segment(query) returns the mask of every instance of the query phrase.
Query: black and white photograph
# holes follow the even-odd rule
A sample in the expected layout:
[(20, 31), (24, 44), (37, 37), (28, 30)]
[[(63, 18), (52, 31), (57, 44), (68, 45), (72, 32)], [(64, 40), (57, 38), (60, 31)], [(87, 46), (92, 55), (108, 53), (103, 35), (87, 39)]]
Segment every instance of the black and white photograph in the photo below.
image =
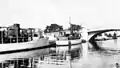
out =
[(120, 68), (120, 0), (0, 0), (0, 68)]

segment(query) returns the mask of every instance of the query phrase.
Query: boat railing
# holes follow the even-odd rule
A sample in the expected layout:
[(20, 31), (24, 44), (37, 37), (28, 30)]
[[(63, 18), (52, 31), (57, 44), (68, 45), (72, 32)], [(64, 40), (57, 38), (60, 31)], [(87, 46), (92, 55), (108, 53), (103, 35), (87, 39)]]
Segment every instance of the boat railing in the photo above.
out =
[(2, 40), (0, 42), (1, 44), (8, 43), (14, 43), (25, 42), (32, 41), (32, 38), (28, 37), (29, 38), (23, 37), (16, 37), (18, 38), (14, 37), (11, 37), (7, 38), (1, 38)]

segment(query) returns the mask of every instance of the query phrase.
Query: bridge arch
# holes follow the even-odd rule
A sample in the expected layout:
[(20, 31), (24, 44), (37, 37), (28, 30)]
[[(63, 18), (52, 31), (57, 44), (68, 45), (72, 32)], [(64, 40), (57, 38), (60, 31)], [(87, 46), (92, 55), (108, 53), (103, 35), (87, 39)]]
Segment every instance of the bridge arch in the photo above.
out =
[(95, 41), (95, 38), (99, 35), (106, 32), (113, 31), (120, 31), (120, 29), (105, 29), (107, 30), (103, 30), (97, 31), (98, 32), (94, 33), (94, 35), (93, 35), (89, 38), (89, 42), (94, 45), (93, 46), (93, 47), (98, 50), (103, 48), (100, 47), (100, 45), (99, 47)]
[(113, 31), (120, 31), (120, 29), (106, 29), (108, 30), (103, 30), (96, 33), (91, 37), (90, 38), (89, 40), (93, 40), (99, 35), (106, 32)]

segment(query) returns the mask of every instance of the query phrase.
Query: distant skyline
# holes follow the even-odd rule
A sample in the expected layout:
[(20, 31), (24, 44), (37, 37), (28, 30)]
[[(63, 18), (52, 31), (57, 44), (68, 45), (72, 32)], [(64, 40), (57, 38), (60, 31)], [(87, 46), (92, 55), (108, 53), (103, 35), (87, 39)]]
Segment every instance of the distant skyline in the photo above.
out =
[(7, 26), (11, 25), (15, 23), (17, 23), (21, 24), (21, 27), (25, 28), (30, 27), (34, 28), (34, 27), (38, 28), (45, 29), (46, 26), (51, 24), (54, 23), (61, 25), (66, 28), (69, 27), (69, 18), (71, 15), (71, 23), (75, 24), (79, 24), (79, 25), (83, 24), (84, 25), (88, 28), (90, 29), (109, 28), (120, 28), (120, 0), (0, 0), (0, 26)]

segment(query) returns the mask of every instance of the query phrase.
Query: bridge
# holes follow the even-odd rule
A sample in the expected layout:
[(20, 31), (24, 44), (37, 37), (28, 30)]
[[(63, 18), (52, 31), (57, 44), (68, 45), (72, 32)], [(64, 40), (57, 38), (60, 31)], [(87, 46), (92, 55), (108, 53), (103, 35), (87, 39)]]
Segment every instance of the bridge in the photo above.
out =
[(88, 39), (89, 41), (93, 46), (96, 50), (98, 50), (102, 49), (100, 46), (99, 47), (95, 41), (95, 38), (99, 35), (101, 35), (103, 33), (113, 31), (120, 31), (120, 29), (104, 29), (100, 30), (88, 31)]
[(88, 40), (90, 40), (95, 38), (99, 35), (106, 32), (115, 31), (120, 31), (120, 29), (104, 29), (100, 30), (88, 31)]

